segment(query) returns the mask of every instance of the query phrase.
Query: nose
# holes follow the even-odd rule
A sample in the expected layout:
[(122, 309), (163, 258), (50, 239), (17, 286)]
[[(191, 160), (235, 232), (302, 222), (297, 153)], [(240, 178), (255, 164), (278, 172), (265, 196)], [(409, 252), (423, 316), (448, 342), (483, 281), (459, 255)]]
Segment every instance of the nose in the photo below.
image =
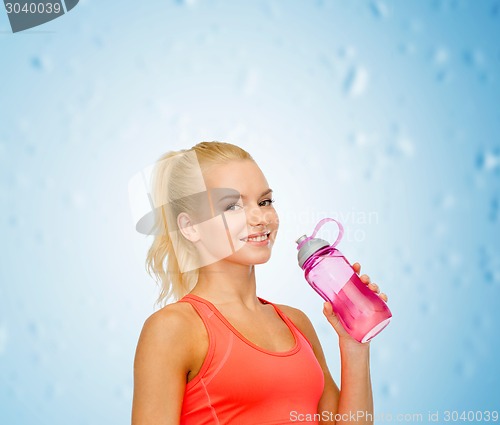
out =
[(247, 221), (250, 226), (257, 227), (263, 227), (267, 225), (269, 221), (268, 217), (266, 217), (266, 212), (261, 208), (257, 206), (250, 208), (247, 211)]
[(256, 207), (248, 208), (246, 212), (247, 216), (247, 222), (249, 226), (260, 229), (256, 231), (261, 231), (271, 225), (278, 225), (278, 219), (276, 211), (272, 208), (263, 208), (259, 206), (254, 206)]

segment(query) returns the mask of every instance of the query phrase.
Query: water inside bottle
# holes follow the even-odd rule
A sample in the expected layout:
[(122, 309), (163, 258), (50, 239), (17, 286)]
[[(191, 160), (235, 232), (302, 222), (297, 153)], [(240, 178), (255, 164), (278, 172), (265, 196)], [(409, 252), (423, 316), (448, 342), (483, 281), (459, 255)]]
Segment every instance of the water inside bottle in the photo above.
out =
[(389, 310), (383, 301), (374, 293), (359, 279), (358, 275), (354, 273), (349, 280), (338, 293), (331, 300), (334, 311), (342, 312), (345, 314), (339, 314), (339, 318), (346, 329), (351, 330), (350, 334), (359, 341), (366, 342), (375, 336), (387, 326), (390, 320), (391, 315)]
[[(323, 257), (317, 265), (311, 269), (307, 280), (311, 282), (311, 286), (327, 301), (331, 302), (334, 310), (342, 324), (352, 337), (361, 342), (367, 342), (385, 328), (388, 324), (392, 315), (386, 304), (360, 280), (359, 276), (351, 269), (346, 269), (346, 260), (342, 257)], [(341, 262), (345, 263), (343, 268), (336, 267)]]

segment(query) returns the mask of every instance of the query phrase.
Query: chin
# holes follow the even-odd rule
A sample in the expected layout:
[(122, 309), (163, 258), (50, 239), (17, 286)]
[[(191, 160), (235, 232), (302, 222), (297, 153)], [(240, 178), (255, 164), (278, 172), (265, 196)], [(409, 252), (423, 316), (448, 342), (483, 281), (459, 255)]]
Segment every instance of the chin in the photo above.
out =
[(270, 260), (271, 256), (271, 252), (270, 252), (257, 254), (258, 253), (252, 254), (238, 252), (226, 258), (226, 260), (231, 262), (249, 266), (252, 265), (262, 264), (266, 263)]

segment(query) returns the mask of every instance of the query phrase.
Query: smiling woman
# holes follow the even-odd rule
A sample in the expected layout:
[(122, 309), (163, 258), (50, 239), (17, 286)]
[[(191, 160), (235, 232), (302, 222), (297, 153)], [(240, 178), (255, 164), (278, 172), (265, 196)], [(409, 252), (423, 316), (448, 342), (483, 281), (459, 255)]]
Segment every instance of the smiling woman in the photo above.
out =
[(278, 232), (279, 222), (270, 187), (262, 171), (248, 153), (235, 145), (219, 142), (202, 142), (190, 149), (166, 154), (157, 162), (152, 181), (152, 191), (155, 210), (155, 237), (147, 256), (148, 270), (154, 273), (162, 288), (157, 302), (164, 305), (172, 297), (175, 302), (165, 305), (146, 320), (137, 347), (134, 368), (134, 396), (132, 410), (132, 424), (284, 424), (302, 422), (291, 412), (303, 412), (308, 423), (329, 423), (316, 413), (327, 410), (333, 414), (357, 411), (373, 412), (369, 366), (369, 343), (362, 344), (351, 338), (340, 325), (330, 306), (325, 305), (324, 314), (339, 336), (342, 361), (342, 393), (330, 375), (319, 340), (309, 319), (298, 309), (283, 305), (276, 305), (257, 296), (255, 266), (268, 262)]

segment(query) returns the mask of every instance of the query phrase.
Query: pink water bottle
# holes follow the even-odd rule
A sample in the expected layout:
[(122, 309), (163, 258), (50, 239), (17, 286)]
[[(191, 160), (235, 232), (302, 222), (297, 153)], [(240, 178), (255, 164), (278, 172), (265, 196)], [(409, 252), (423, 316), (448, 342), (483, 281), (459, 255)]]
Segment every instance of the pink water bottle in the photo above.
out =
[[(343, 326), (350, 335), (359, 342), (367, 342), (384, 329), (388, 324), (392, 315), (386, 303), (381, 299), (362, 282), (348, 261), (336, 247), (343, 235), (343, 226), (337, 220), (330, 218), (325, 218), (318, 223), (311, 236), (303, 235), (297, 240), (298, 258), (299, 265), (305, 272), (305, 277), (310, 285), (325, 301), (329, 301)], [(331, 221), (336, 222), (339, 228), (339, 233), (335, 242), (331, 245), (323, 239), (315, 238), (316, 234), (322, 225)]]

